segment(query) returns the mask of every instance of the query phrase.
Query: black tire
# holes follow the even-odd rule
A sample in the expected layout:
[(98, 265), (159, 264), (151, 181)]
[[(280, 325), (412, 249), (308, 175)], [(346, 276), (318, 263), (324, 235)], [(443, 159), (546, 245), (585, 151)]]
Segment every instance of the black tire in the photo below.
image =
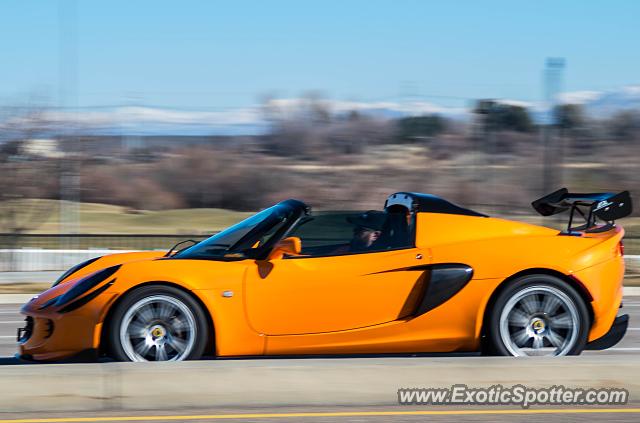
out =
[[(590, 321), (587, 305), (575, 289), (558, 277), (542, 274), (523, 276), (514, 280), (499, 294), (488, 313), (488, 324), (482, 352), (487, 355), (518, 356), (525, 355), (525, 350), (535, 352), (535, 342), (543, 342), (545, 349), (554, 348), (553, 352), (544, 355), (579, 355), (585, 348), (590, 327)], [(559, 302), (557, 314), (544, 313), (545, 305), (548, 312), (555, 305), (554, 300)], [(539, 310), (535, 313), (530, 311), (537, 305)], [(520, 322), (529, 322), (522, 327)], [(518, 302), (519, 297), (522, 301)]]
[[(107, 323), (107, 337), (109, 354), (117, 361), (145, 361), (131, 356), (139, 353), (133, 345), (132, 340), (130, 345), (124, 345), (121, 336), (122, 327), (129, 311), (133, 312), (132, 308), (141, 302), (155, 300), (162, 302), (167, 299), (168, 303), (161, 303), (177, 306), (169, 320), (174, 322), (179, 318), (175, 316), (181, 313), (185, 315), (186, 324), (179, 321), (186, 329), (179, 333), (189, 333), (189, 342), (184, 343), (190, 345), (180, 355), (177, 349), (172, 348), (170, 342), (166, 341), (168, 351), (175, 351), (177, 361), (199, 359), (204, 353), (209, 339), (208, 321), (200, 304), (188, 294), (177, 288), (165, 285), (146, 285), (130, 291), (116, 306)], [(159, 303), (151, 303), (146, 306), (159, 313)], [(171, 330), (164, 328), (164, 334), (170, 334), (158, 339), (171, 339)], [(173, 358), (166, 352), (168, 360)], [(152, 349), (161, 348), (154, 345)], [(130, 320), (130, 325), (133, 325), (133, 320)], [(162, 326), (162, 320), (157, 326)], [(179, 304), (185, 305), (183, 309)], [(136, 320), (139, 325), (144, 325)], [(166, 346), (162, 345), (163, 351)], [(164, 356), (159, 358), (163, 361)], [(168, 327), (172, 327), (169, 322)]]

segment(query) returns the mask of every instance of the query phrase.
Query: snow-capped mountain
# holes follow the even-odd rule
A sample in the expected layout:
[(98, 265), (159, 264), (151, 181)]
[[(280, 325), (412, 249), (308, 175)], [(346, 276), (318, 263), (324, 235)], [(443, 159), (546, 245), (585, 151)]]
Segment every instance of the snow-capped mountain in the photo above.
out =
[(619, 89), (604, 91), (583, 91), (563, 93), (559, 96), (559, 100), (564, 103), (573, 104), (581, 104), (584, 108), (587, 114), (594, 117), (604, 118), (609, 117), (615, 113), (626, 110), (640, 110), (640, 86), (627, 86)]
[[(95, 134), (162, 135), (247, 135), (264, 133), (274, 119), (305, 119), (309, 110), (320, 106), (333, 116), (344, 116), (355, 111), (363, 115), (384, 119), (394, 119), (409, 116), (436, 114), (458, 120), (470, 119), (473, 102), (469, 102), (465, 107), (449, 107), (426, 101), (385, 101), (375, 102), (334, 100), (328, 99), (312, 100), (301, 98), (271, 99), (267, 104), (237, 108), (202, 110), (172, 109), (143, 105), (102, 108), (85, 108), (72, 111), (66, 110), (46, 109), (40, 117), (56, 125), (58, 131), (65, 130)], [(628, 86), (617, 90), (601, 91), (579, 91), (562, 93), (558, 99), (562, 104), (582, 104), (588, 115), (598, 118), (606, 118), (619, 111), (634, 109), (640, 111), (640, 86)], [(545, 122), (548, 112), (541, 103), (507, 99), (496, 99), (497, 102), (528, 108), (535, 122)], [(0, 129), (8, 130), (14, 123), (10, 120), (0, 121)], [(19, 125), (24, 117), (14, 117)]]

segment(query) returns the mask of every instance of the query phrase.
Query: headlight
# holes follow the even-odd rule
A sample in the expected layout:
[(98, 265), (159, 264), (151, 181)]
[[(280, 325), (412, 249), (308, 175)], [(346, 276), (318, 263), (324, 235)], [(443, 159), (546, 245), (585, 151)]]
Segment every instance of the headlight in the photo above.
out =
[(56, 286), (68, 277), (102, 257), (97, 257), (86, 261), (74, 266), (69, 269), (64, 273), (53, 283), (52, 287)]
[(58, 298), (56, 302), (56, 306), (61, 306), (66, 304), (87, 292), (112, 276), (122, 265), (117, 265), (115, 266), (109, 267), (89, 275), (76, 282), (72, 288)]

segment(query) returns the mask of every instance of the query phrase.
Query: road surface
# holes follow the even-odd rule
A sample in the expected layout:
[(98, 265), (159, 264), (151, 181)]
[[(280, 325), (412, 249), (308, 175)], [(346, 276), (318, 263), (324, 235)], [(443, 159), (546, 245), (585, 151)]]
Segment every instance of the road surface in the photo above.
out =
[[(160, 422), (192, 421), (197, 422), (239, 421), (248, 422), (272, 422), (276, 421), (293, 422), (422, 422), (528, 422), (534, 420), (539, 423), (596, 421), (609, 422), (640, 422), (640, 410), (637, 399), (632, 399), (632, 403), (623, 408), (611, 406), (605, 407), (586, 406), (558, 407), (534, 407), (524, 410), (516, 406), (493, 407), (489, 406), (401, 406), (397, 405), (383, 406), (338, 406), (329, 404), (325, 406), (295, 407), (280, 406), (265, 408), (240, 407), (234, 408), (210, 408), (136, 411), (119, 409), (89, 412), (4, 413), (0, 409), (0, 423), (57, 422), (113, 422), (117, 421)], [(631, 316), (629, 330), (621, 343), (606, 351), (586, 351), (584, 355), (615, 355), (624, 360), (624, 356), (640, 354), (640, 296), (625, 297), (623, 311)], [(13, 356), (16, 351), (15, 330), (22, 325), (22, 318), (19, 313), (19, 304), (1, 304), (0, 309), (0, 364), (21, 364)], [(394, 357), (378, 357), (372, 360), (379, 364), (394, 362)]]

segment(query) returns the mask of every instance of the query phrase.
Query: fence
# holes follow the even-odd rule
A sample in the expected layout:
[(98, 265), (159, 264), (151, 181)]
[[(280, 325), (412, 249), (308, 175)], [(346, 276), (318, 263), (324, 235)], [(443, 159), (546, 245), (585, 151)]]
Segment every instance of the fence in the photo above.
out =
[(130, 250), (89, 249), (83, 250), (41, 249), (34, 249), (27, 248), (23, 249), (0, 249), (0, 271), (17, 272), (40, 271), (62, 271), (89, 259), (117, 252), (129, 252)]
[(172, 246), (181, 241), (191, 239), (198, 241), (207, 237), (211, 234), (42, 234), (14, 234), (0, 233), (0, 271), (37, 271), (64, 270), (78, 263), (94, 257), (117, 252), (149, 250), (167, 250)]
[(50, 249), (80, 249), (84, 250), (93, 249), (138, 250), (145, 250), (168, 249), (178, 242), (190, 239), (198, 241), (206, 238), (212, 234), (20, 234), (0, 233), (0, 249), (22, 249), (27, 248)]

